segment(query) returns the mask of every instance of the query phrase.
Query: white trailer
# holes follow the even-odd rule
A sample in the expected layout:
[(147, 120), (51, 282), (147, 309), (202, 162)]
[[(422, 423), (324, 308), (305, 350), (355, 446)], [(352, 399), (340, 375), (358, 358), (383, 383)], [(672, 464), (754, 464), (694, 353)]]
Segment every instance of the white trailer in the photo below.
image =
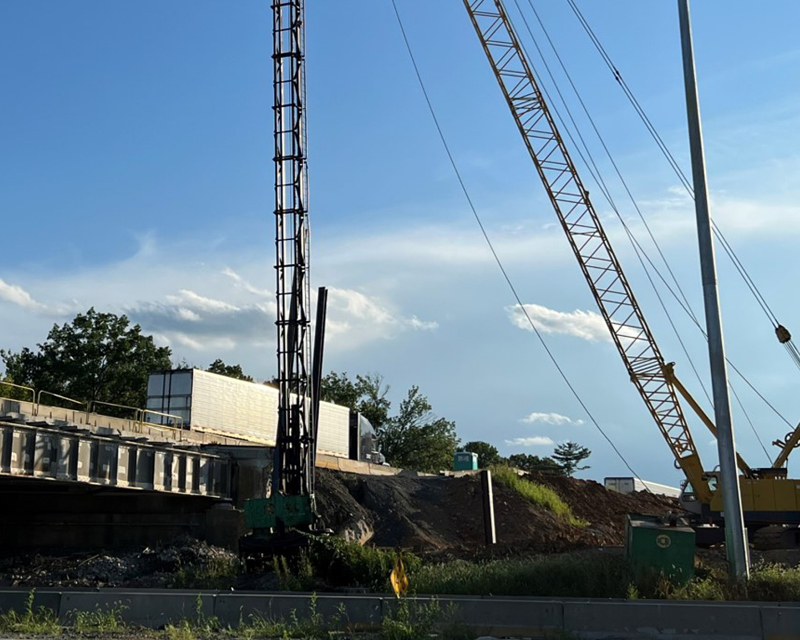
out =
[(604, 480), (604, 485), (607, 490), (614, 491), (624, 494), (631, 493), (637, 491), (648, 491), (654, 494), (675, 498), (680, 497), (681, 493), (679, 488), (648, 481), (643, 481), (633, 477), (606, 477)]
[[(147, 409), (157, 412), (180, 416), (184, 423), (184, 428), (228, 435), (271, 446), (276, 444), (279, 390), (270, 386), (236, 379), (197, 369), (179, 369), (151, 374), (148, 381)], [(350, 457), (350, 412), (348, 408), (326, 402), (320, 402), (320, 424), (317, 447), (317, 452), (343, 457)], [(165, 418), (155, 413), (145, 415), (148, 422), (164, 423)]]

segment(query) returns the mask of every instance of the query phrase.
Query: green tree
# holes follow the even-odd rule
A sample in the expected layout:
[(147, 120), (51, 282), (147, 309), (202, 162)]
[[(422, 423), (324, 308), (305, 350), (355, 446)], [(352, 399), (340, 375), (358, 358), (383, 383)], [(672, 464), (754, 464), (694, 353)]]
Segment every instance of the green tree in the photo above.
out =
[(210, 364), (206, 371), (213, 373), (246, 381), (253, 382), (253, 378), (251, 376), (244, 374), (241, 366), (237, 364), (235, 365), (226, 365), (221, 359), (217, 359)]
[(552, 457), (561, 465), (566, 475), (571, 477), (575, 472), (590, 468), (588, 465), (584, 466), (577, 466), (584, 460), (588, 458), (592, 453), (589, 449), (571, 441), (568, 441), (557, 446)]
[(340, 373), (332, 372), (322, 378), (321, 387), (321, 399), (347, 407), (362, 414), (378, 432), (388, 423), (391, 404), (387, 397), (389, 387), (383, 383), (383, 378), (378, 374), (357, 375), (355, 381), (351, 380), (346, 372)]
[(509, 456), (508, 461), (510, 465), (524, 471), (533, 472), (537, 472), (564, 475), (564, 468), (557, 462), (550, 457), (541, 457), (529, 454), (521, 453)]
[(421, 394), (418, 387), (412, 387), (401, 404), (397, 415), (391, 416), (391, 403), (387, 396), (389, 389), (379, 374), (358, 375), (354, 381), (345, 373), (331, 372), (322, 379), (321, 399), (349, 407), (365, 416), (376, 430), (379, 448), (391, 465), (421, 471), (432, 472), (452, 468), (453, 457), (459, 442), (455, 432), (455, 423), (435, 416), (426, 396)]
[(170, 369), (170, 348), (156, 346), (151, 336), (144, 336), (139, 325), (130, 326), (129, 320), (125, 315), (119, 316), (109, 313), (99, 313), (91, 308), (84, 314), (78, 314), (71, 323), (52, 327), (45, 342), (37, 345), (37, 352), (25, 347), (18, 353), (0, 350), (7, 376), (15, 382), (62, 395), (85, 402), (98, 401), (141, 407), (145, 406), (147, 379), (151, 372)]
[(478, 454), (478, 466), (483, 469), (499, 464), (503, 461), (503, 459), (496, 447), (484, 441), (472, 441), (463, 446), (464, 451), (470, 452)]
[(401, 402), (398, 414), (390, 419), (378, 432), (378, 440), (381, 450), (388, 462), (394, 466), (426, 472), (434, 472), (444, 469), (452, 469), (454, 456), (459, 443), (454, 422), (435, 416), (427, 397), (421, 394), (417, 386), (413, 386), (408, 392), (407, 397)]

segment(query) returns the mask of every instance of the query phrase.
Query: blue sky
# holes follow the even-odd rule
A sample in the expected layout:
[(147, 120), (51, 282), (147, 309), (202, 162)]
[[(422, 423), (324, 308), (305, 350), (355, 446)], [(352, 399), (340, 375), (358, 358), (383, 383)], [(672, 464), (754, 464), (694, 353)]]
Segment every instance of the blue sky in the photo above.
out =
[[(253, 0), (146, 0), (110, 3), (100, 0), (4, 0), (0, 5), (0, 204), (5, 240), (0, 260), (0, 345), (15, 350), (42, 340), (50, 326), (90, 307), (126, 314), (173, 349), (174, 357), (203, 367), (219, 356), (264, 379), (274, 373), (271, 64), (270, 4)], [(511, 298), (461, 194), (421, 96), (389, 1), (308, 2), (308, 68), (313, 284), (332, 287), (327, 365), (337, 371), (382, 373), (397, 401), (411, 384), (421, 385), (438, 414), (455, 420), (461, 438), (493, 441), (504, 452), (550, 453), (553, 444), (570, 438), (593, 448), (588, 477), (623, 474), (623, 467), (559, 378), (533, 335), (516, 324)], [(398, 0), (422, 73), (470, 192), (525, 303), (530, 305), (550, 345), (596, 418), (642, 477), (678, 484), (671, 457), (598, 322), (592, 301), (492, 76), (460, 0)], [(713, 213), (783, 323), (800, 333), (796, 287), (800, 225), (800, 48), (795, 35), (800, 10), (790, 1), (693, 3), (693, 19)], [(696, 311), (702, 309), (692, 207), (563, 1), (535, 3)], [(672, 0), (583, 2), (579, 5), (686, 172), (688, 161), (676, 4)], [(721, 294), (729, 356), (792, 423), (800, 419), (795, 389), (800, 377), (726, 259), (720, 256)], [(704, 397), (635, 257), (606, 204), (595, 201), (663, 351), (698, 397)], [(789, 428), (734, 377), (736, 387), (766, 447)], [(707, 380), (706, 350), (701, 338), (674, 303), (667, 304), (698, 368)], [(737, 439), (750, 465), (765, 465), (765, 456), (739, 409), (735, 409)], [(646, 238), (616, 182), (613, 193), (641, 242)], [(695, 420), (694, 435), (710, 468), (716, 451)], [(608, 181), (613, 178), (596, 142), (591, 143)]]

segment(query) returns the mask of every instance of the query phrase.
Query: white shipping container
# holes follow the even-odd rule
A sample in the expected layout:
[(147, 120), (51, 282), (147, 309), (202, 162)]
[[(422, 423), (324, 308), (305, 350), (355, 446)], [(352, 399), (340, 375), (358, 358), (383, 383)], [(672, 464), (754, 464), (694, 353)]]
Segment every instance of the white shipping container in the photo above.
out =
[(681, 492), (679, 488), (648, 481), (643, 481), (633, 477), (606, 477), (604, 480), (604, 485), (606, 489), (624, 494), (631, 493), (635, 491), (648, 491), (654, 494), (675, 498), (679, 497)]
[[(189, 429), (217, 432), (268, 445), (274, 446), (277, 434), (278, 404), (278, 390), (270, 386), (236, 379), (197, 369), (151, 374), (148, 384), (147, 409), (182, 416)], [(349, 457), (349, 408), (321, 401), (320, 406), (320, 424), (317, 447), (317, 452), (343, 457)], [(147, 420), (158, 422), (158, 416), (152, 414)]]

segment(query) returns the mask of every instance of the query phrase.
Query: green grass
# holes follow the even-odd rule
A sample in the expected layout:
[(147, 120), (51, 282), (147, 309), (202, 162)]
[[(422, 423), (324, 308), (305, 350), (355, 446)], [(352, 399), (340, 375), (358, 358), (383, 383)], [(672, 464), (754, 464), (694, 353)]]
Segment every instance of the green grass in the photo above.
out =
[(634, 572), (622, 555), (604, 555), (568, 554), (490, 561), (479, 563), (460, 560), (422, 567), (411, 576), (411, 591), (420, 594), (533, 596), (542, 597), (584, 597), (642, 599), (729, 601), (800, 601), (800, 567), (790, 568), (777, 565), (762, 565), (754, 568), (749, 582), (745, 585), (733, 582), (721, 570), (710, 570), (701, 565), (696, 570), (696, 576), (683, 584), (676, 583), (662, 574)]
[(438, 601), (420, 602), (402, 599), (397, 602), (397, 606), (388, 612), (383, 618), (381, 628), (381, 639), (386, 640), (417, 640), (429, 638), (434, 630), (437, 622), (441, 616), (441, 608)]
[(206, 564), (192, 564), (179, 568), (169, 585), (173, 588), (196, 589), (207, 589), (226, 590), (232, 588), (236, 585), (237, 577), (242, 569), (242, 563), (236, 559), (225, 557), (216, 557)]
[(122, 613), (127, 607), (118, 602), (111, 607), (108, 607), (104, 610), (98, 605), (94, 611), (81, 611), (75, 610), (71, 612), (70, 616), (73, 622), (73, 627), (75, 631), (81, 634), (109, 634), (118, 633), (126, 630), (127, 626), (123, 620)]
[(749, 598), (753, 600), (774, 601), (800, 601), (800, 566), (789, 568), (779, 565), (768, 564), (757, 567), (753, 572), (747, 588)]
[(40, 607), (34, 610), (33, 605), (36, 590), (31, 590), (27, 597), (23, 613), (21, 614), (11, 610), (0, 615), (0, 631), (4, 632), (28, 635), (41, 635), (56, 636), (61, 634), (62, 628), (55, 613), (50, 609)]
[(517, 493), (529, 501), (550, 511), (575, 526), (586, 526), (586, 522), (576, 517), (569, 506), (555, 491), (550, 488), (519, 476), (513, 468), (503, 465), (499, 465), (491, 468), (493, 480)]
[(348, 542), (332, 536), (313, 538), (308, 549), (308, 560), (314, 575), (320, 578), (328, 585), (335, 587), (345, 586), (358, 587), (379, 591), (391, 591), (389, 577), (398, 557), (402, 559), (407, 572), (412, 573), (422, 565), (421, 560), (413, 554), (402, 551), (385, 550), (370, 546), (362, 546), (354, 542)]
[(518, 558), (475, 563), (461, 560), (423, 567), (411, 576), (411, 589), (418, 594), (538, 596), (547, 597), (626, 597), (631, 577), (627, 562), (619, 555), (602, 555), (594, 557), (553, 555), (530, 558)]

